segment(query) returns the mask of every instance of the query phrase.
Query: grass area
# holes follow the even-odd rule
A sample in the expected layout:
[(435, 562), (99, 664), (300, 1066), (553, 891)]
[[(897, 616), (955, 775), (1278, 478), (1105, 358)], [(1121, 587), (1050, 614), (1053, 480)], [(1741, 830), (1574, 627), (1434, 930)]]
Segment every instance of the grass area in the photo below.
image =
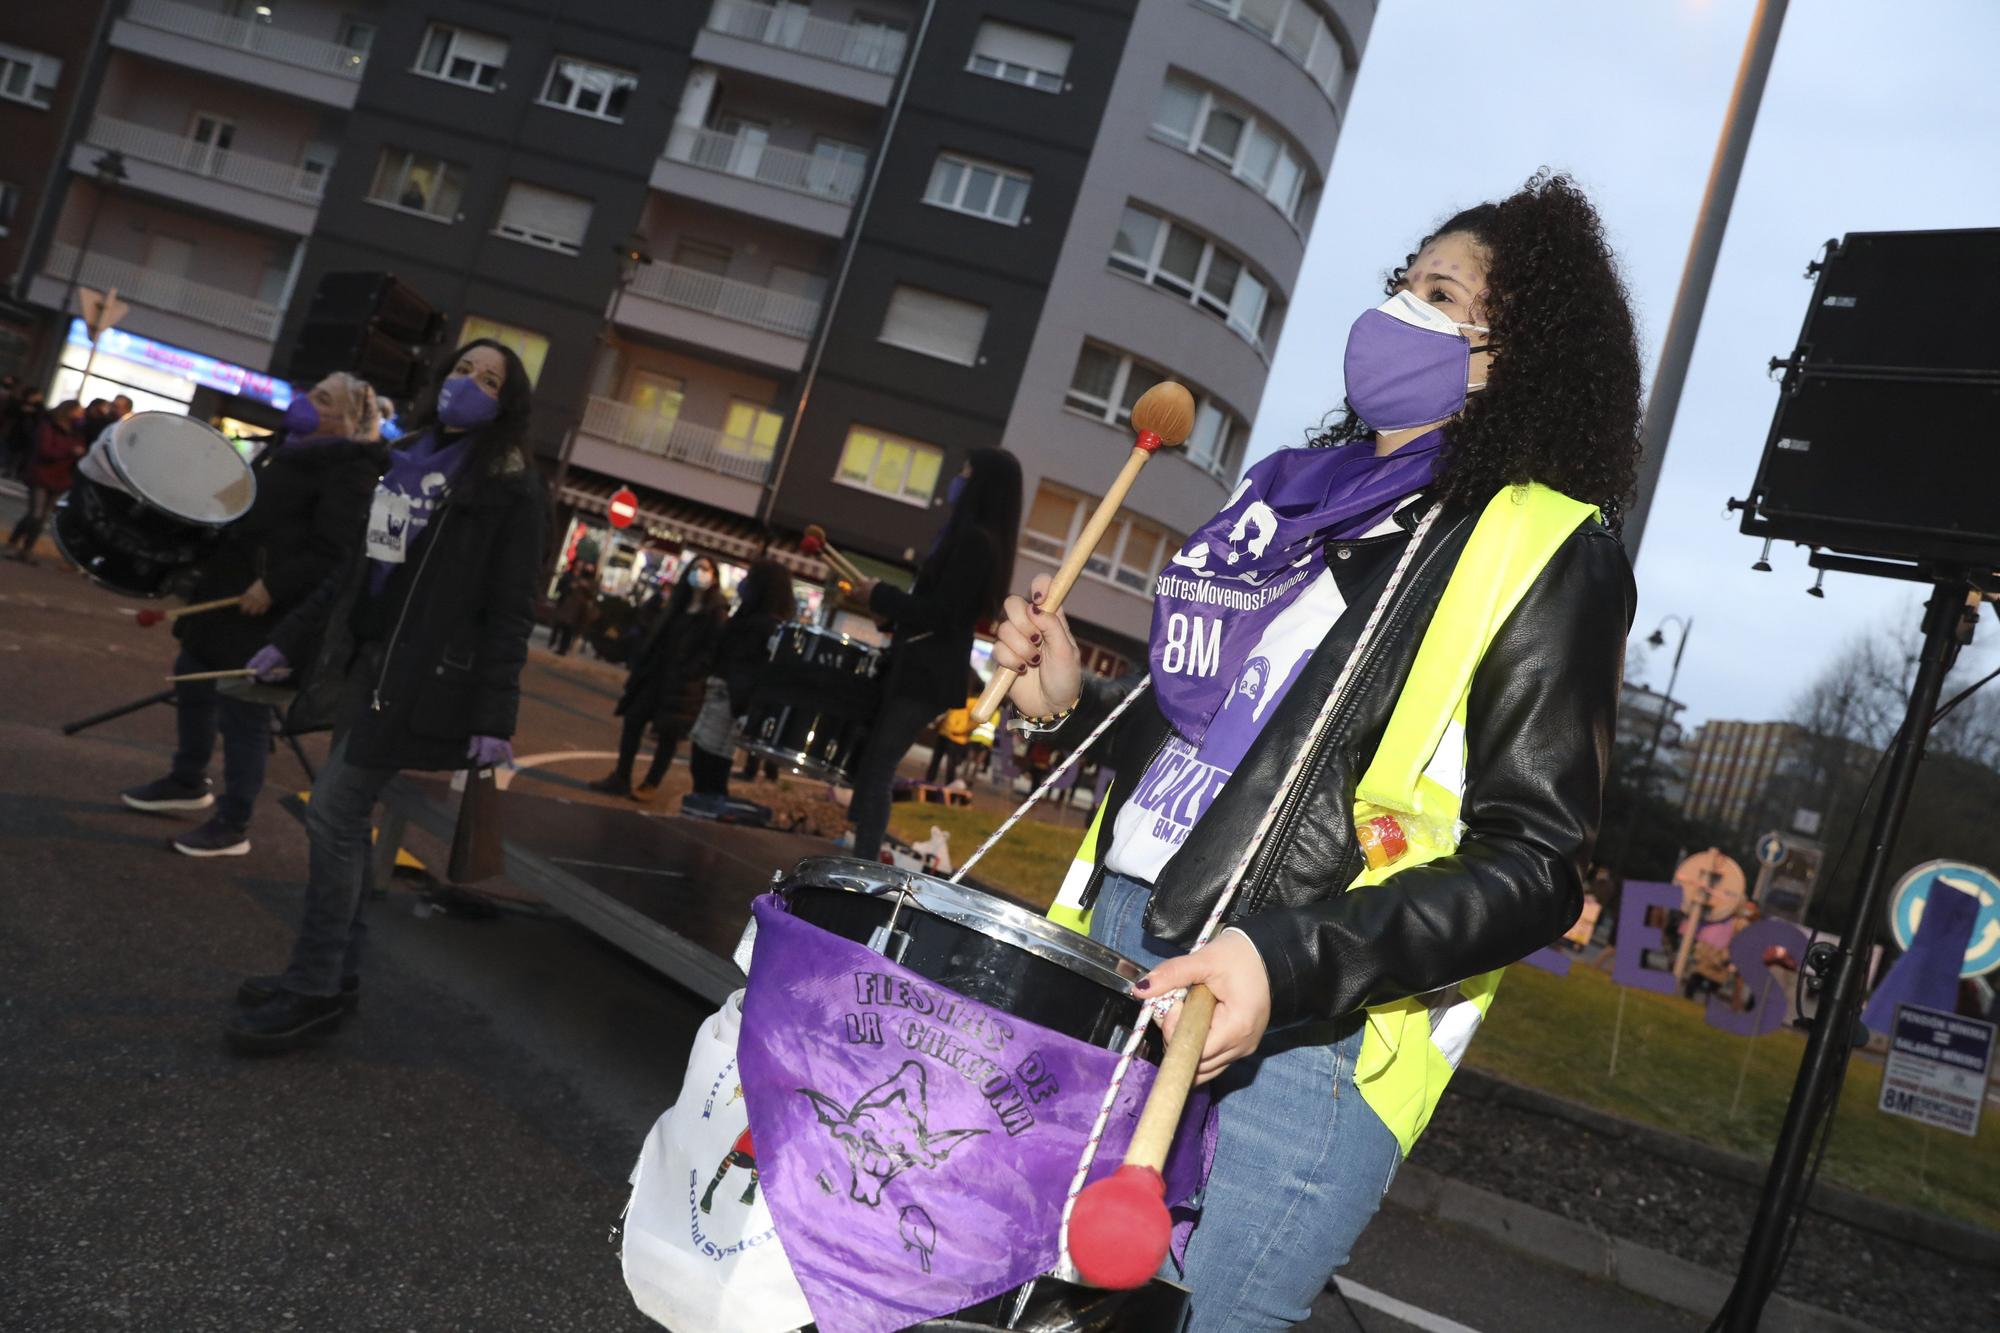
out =
[[(1522, 1084), (1762, 1160), (1774, 1147), (1804, 1046), (1803, 1035), (1789, 1029), (1750, 1041), (1709, 1028), (1700, 1005), (1644, 991), (1626, 990), (1616, 1076), (1606, 1076), (1621, 992), (1602, 972), (1579, 966), (1563, 979), (1527, 966), (1510, 969), (1491, 1014), (1467, 1056), (1474, 1066)], [(1881, 1063), (1859, 1056), (1850, 1063), (1823, 1177), (1874, 1197), (2000, 1230), (2000, 1117), (1989, 1111), (1975, 1140), (1878, 1112)], [(1061, 824), (1026, 819), (975, 868), (974, 877), (1033, 903), (1051, 902), (1087, 824), (1087, 814), (1072, 811)], [(1001, 822), (1006, 809), (904, 804), (893, 806), (890, 829), (903, 840), (923, 840), (934, 824), (948, 832), (954, 861), (962, 861)], [(1740, 1104), (1731, 1112), (1739, 1070), (1745, 1072)]]
[[(1606, 1077), (1621, 989), (1595, 968), (1576, 967), (1563, 979), (1527, 966), (1509, 969), (1491, 1015), (1467, 1054), (1470, 1064), (1513, 1081), (1759, 1159), (1766, 1159), (1774, 1147), (1804, 1047), (1803, 1035), (1789, 1028), (1751, 1041), (1707, 1026), (1701, 1006), (1673, 997), (1626, 989), (1616, 1075)], [(1849, 1066), (1822, 1177), (1877, 1198), (2000, 1230), (2000, 1126), (1990, 1108), (1974, 1140), (1877, 1111), (1881, 1063), (1857, 1055)], [(1745, 1071), (1741, 1103), (1730, 1113), (1739, 1070)]]

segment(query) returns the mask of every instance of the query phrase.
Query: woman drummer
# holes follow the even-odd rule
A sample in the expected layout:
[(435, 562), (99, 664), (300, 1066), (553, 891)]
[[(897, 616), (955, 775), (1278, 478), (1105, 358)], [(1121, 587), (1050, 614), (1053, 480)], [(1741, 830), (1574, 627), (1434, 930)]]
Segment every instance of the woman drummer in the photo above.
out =
[(286, 678), (295, 663), (306, 668), (290, 719), (295, 730), (332, 729), (332, 742), (308, 803), (309, 869), (301, 926), (285, 972), (246, 979), (237, 995), (245, 1010), (224, 1027), (238, 1050), (285, 1051), (337, 1027), (357, 992), (365, 929), (361, 916), (375, 798), (400, 769), (447, 771), (509, 762), (536, 589), (543, 565), (547, 501), (524, 443), (533, 397), (525, 370), (513, 351), (490, 339), (477, 339), (458, 350), (433, 402), (418, 409), (373, 493), (363, 540), (249, 661), (261, 681)]
[[(238, 606), (178, 619), (173, 630), (182, 645), (173, 669), (176, 675), (239, 668), (270, 639), (270, 632), (324, 582), (354, 545), (386, 461), (373, 389), (352, 374), (336, 372), (290, 400), (282, 438), (255, 459), (256, 498), (248, 512), (227, 527), (199, 567), (187, 600), (204, 602), (237, 595)], [(168, 775), (120, 793), (124, 805), (151, 813), (216, 808), (209, 821), (172, 839), (173, 850), (194, 857), (241, 855), (249, 852), (248, 825), (263, 782), (270, 744), (271, 710), (267, 704), (221, 692), (214, 681), (182, 681), (175, 689), (178, 743)], [(205, 774), (220, 733), (224, 782), (219, 797)]]
[[(1630, 307), (1593, 207), (1568, 178), (1542, 174), (1513, 196), (1450, 217), (1390, 277), (1387, 304), (1355, 321), (1345, 348), (1347, 415), (1319, 438), (1256, 463), (1229, 505), (1191, 538), (1159, 581), (1149, 655), (1153, 686), (1110, 737), (1119, 778), (1102, 809), (1086, 903), (1091, 935), (1154, 967), (1142, 995), (1205, 982), (1219, 1002), (1198, 1071), (1217, 1093), (1218, 1146), (1185, 1268), (1198, 1330), (1278, 1329), (1301, 1321), (1371, 1216), (1475, 1027), (1499, 968), (1554, 940), (1576, 918), (1596, 827), (1635, 587), (1613, 523), (1634, 478), (1641, 381)], [(1431, 638), (1469, 674), (1459, 726), (1415, 764), (1458, 816), (1442, 829), (1381, 824), (1356, 791), (1406, 698), (1424, 702), (1410, 666)], [(1031, 602), (1009, 597), (994, 661), (1024, 671), (1010, 697), (1021, 712), (1072, 745), (1101, 719), (1117, 691), (1084, 677), (1064, 617), (1036, 609), (1047, 581), (1037, 579)], [(1458, 560), (1490, 513), (1498, 524), (1536, 524), (1547, 545), (1512, 610), (1482, 630), (1462, 612), (1486, 581)], [(1279, 814), (1212, 941), (1189, 953), (1268, 809)], [(1294, 764), (1371, 618), (1374, 639), (1336, 701), (1325, 743)], [(1435, 858), (1394, 869), (1398, 850), (1429, 838)]]

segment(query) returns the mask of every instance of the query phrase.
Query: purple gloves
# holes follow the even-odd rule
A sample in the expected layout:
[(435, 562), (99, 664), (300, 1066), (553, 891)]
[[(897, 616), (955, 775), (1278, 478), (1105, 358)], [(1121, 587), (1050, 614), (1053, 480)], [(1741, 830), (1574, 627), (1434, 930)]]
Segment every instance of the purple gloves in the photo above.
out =
[(503, 738), (476, 735), (470, 738), (469, 758), (474, 769), (496, 768), (504, 764), (511, 765), (514, 757), (510, 740)]
[(291, 671), (284, 653), (274, 646), (268, 645), (259, 649), (246, 663), (246, 667), (253, 672), (257, 681), (267, 683), (281, 681), (289, 677)]

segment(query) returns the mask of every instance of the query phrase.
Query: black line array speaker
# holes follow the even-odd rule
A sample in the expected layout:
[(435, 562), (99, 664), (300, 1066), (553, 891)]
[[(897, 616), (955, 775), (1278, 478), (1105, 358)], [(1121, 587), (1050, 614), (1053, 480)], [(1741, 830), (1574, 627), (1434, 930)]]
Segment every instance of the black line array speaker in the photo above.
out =
[(1741, 528), (1747, 534), (1884, 559), (2000, 568), (2000, 317), (2000, 229), (1848, 234), (1812, 265), (1816, 284), (1795, 351), (1772, 366), (1784, 369), (1779, 400)]
[(406, 284), (387, 272), (332, 272), (321, 278), (291, 351), (287, 372), (295, 383), (310, 384), (337, 370), (353, 373), (403, 404), (424, 384), (428, 360), (444, 332), (443, 316)]

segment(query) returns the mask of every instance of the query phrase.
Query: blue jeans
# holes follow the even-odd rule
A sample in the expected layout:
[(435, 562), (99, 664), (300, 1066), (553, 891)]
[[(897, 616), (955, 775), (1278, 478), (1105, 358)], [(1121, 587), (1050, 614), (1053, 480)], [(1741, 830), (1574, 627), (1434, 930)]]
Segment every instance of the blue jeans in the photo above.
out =
[[(211, 761), (219, 729), (222, 741), (224, 781), (216, 809), (216, 820), (235, 830), (246, 830), (263, 786), (271, 743), (272, 713), (270, 706), (220, 694), (215, 681), (185, 681), (175, 684), (178, 742), (170, 771), (174, 781), (200, 786)], [(172, 669), (176, 675), (214, 669), (182, 648)]]
[(337, 729), (328, 756), (319, 770), (304, 819), (309, 837), (309, 871), (299, 930), (290, 963), (281, 980), (283, 988), (298, 994), (327, 997), (339, 995), (342, 978), (359, 975), (366, 934), (363, 906), (371, 856), (371, 813), (380, 792), (398, 770), (363, 767), (346, 762), (347, 736)]
[[(1256, 1055), (1233, 1064), (1215, 1083), (1218, 1131), (1215, 1157), (1183, 1272), (1194, 1306), (1188, 1333), (1234, 1333), (1286, 1329), (1304, 1320), (1378, 1207), (1402, 1158), (1396, 1138), (1363, 1099), (1352, 1078), (1365, 1027), (1359, 1016), (1268, 1034)], [(1091, 937), (1148, 966), (1187, 950), (1143, 932), (1150, 885), (1108, 873), (1092, 912)]]

